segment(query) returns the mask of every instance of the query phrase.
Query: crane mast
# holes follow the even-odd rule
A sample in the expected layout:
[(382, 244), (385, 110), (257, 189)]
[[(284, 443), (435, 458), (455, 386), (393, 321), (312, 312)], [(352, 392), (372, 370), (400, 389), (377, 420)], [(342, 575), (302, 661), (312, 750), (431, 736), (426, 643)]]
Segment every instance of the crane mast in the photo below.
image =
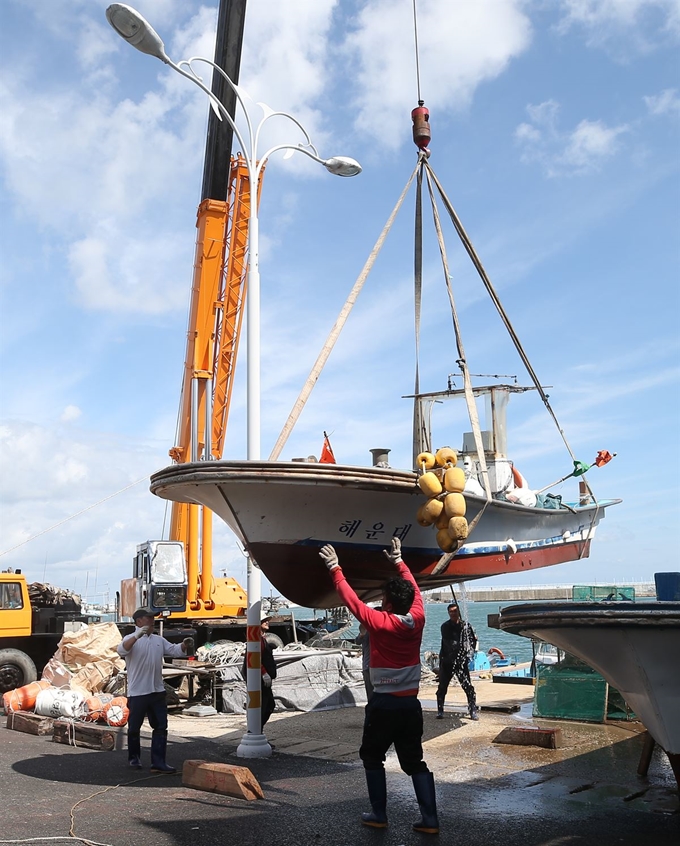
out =
[[(197, 217), (197, 237), (178, 428), (178, 442), (169, 452), (176, 463), (222, 458), (247, 286), (248, 227), (252, 200), (250, 182), (245, 162), (240, 154), (231, 159), (228, 195), (226, 202), (204, 199), (199, 206)], [(187, 602), (189, 609), (224, 613), (216, 596), (218, 581), (214, 579), (212, 569), (212, 511), (194, 504), (174, 502), (172, 508), (170, 539), (184, 542), (188, 585)]]

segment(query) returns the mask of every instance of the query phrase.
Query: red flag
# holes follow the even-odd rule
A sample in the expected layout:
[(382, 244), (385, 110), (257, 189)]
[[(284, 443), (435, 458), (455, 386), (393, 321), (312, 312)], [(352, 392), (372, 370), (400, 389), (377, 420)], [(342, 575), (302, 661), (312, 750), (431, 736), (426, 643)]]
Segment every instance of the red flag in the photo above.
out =
[(319, 462), (320, 463), (336, 464), (337, 463), (334, 456), (333, 451), (331, 447), (329, 439), (326, 433), (324, 431), (324, 441)]
[(605, 450), (600, 450), (602, 451), (598, 451), (597, 455), (594, 461), (594, 466), (600, 467), (611, 461), (615, 454), (613, 455), (609, 452)]

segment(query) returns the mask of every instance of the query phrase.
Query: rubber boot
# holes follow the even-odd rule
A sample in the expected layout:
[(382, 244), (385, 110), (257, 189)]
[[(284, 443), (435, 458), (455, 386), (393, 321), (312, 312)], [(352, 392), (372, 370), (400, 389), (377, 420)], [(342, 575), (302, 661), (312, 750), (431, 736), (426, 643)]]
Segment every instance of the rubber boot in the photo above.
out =
[(372, 810), (361, 814), (361, 821), (363, 825), (375, 828), (386, 828), (388, 824), (386, 813), (386, 805), (387, 797), (385, 772), (383, 768), (379, 769), (365, 770), (366, 779), (368, 792)]
[(437, 712), (436, 719), (444, 719), (444, 700), (438, 696), (437, 699)]
[(413, 830), (418, 832), (435, 835), (439, 833), (439, 825), (436, 806), (436, 799), (434, 779), (432, 772), (426, 771), (412, 775), (412, 779), (421, 814), (421, 818), (413, 824)]
[(166, 764), (167, 732), (162, 732), (158, 730), (152, 731), (151, 754), (151, 772), (158, 773), (166, 773), (171, 774), (176, 772), (176, 768)]

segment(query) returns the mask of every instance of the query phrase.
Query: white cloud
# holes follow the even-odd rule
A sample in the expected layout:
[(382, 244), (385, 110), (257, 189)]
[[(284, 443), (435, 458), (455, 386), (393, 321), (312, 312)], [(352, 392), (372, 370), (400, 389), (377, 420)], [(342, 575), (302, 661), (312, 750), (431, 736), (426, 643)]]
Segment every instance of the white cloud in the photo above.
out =
[[(435, 102), (440, 113), (464, 109), (468, 106), (477, 87), (505, 71), (510, 61), (528, 49), (532, 34), (530, 21), (520, 0), (452, 4), (449, 0), (428, 0), (418, 5), (418, 21), (421, 93), (425, 102)], [(374, 0), (365, 4), (357, 16), (354, 31), (346, 38), (345, 47), (350, 60), (358, 65), (355, 129), (378, 139), (382, 145), (395, 150), (409, 140), (404, 130), (404, 120), (417, 101), (415, 54), (412, 5), (400, 0)]]
[(589, 45), (605, 49), (622, 62), (629, 61), (632, 53), (647, 53), (657, 48), (665, 39), (673, 43), (680, 39), (680, 6), (676, 0), (560, 0), (561, 17), (557, 29), (563, 34), (576, 27), (583, 32)]
[(68, 405), (62, 413), (60, 418), (62, 422), (70, 422), (74, 421), (80, 417), (82, 413), (81, 409), (76, 406), (72, 405)]
[(657, 95), (645, 96), (643, 99), (649, 110), (650, 114), (655, 115), (660, 115), (676, 113), (680, 113), (680, 97), (676, 88), (666, 89)]
[(560, 161), (568, 167), (572, 167), (578, 172), (583, 173), (596, 168), (602, 160), (615, 154), (618, 149), (618, 137), (627, 130), (627, 126), (608, 127), (601, 121), (593, 121), (583, 120), (578, 125), (569, 135), (568, 142), (562, 155)]
[(609, 127), (602, 121), (582, 120), (572, 131), (561, 131), (558, 125), (559, 104), (551, 100), (537, 105), (526, 106), (533, 123), (522, 123), (515, 129), (515, 139), (522, 150), (521, 159), (525, 162), (539, 162), (549, 177), (585, 174), (599, 169), (605, 160), (615, 155), (620, 149), (619, 137), (630, 129), (626, 124)]

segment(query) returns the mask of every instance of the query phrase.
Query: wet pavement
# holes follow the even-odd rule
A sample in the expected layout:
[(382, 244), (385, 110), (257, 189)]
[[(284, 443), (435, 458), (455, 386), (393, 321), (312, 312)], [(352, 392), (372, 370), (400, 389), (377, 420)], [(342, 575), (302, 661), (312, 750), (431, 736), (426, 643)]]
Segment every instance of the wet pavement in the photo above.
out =
[[(424, 843), (461, 846), (607, 846), (611, 844), (680, 845), (680, 818), (677, 788), (665, 755), (656, 748), (646, 779), (636, 774), (643, 742), (639, 723), (591, 724), (531, 719), (526, 708), (513, 715), (483, 709), (480, 722), (469, 722), (454, 700), (444, 720), (436, 720), (432, 709), (425, 713), (425, 755), (436, 779), (441, 829), (439, 838), (411, 832), (417, 809), (411, 785), (392, 754), (387, 760), (389, 829), (380, 831), (363, 828), (357, 818), (367, 808), (363, 772), (357, 756), (363, 713), (361, 708), (304, 714), (275, 714), (267, 727), (267, 737), (277, 746), (271, 759), (239, 759), (235, 753), (246, 726), (244, 716), (172, 717), (168, 760), (178, 767), (190, 758), (248, 766), (262, 786), (266, 799), (250, 802), (182, 787), (180, 775), (158, 776), (127, 770), (125, 751), (100, 752), (52, 743), (50, 738), (27, 735), (0, 727), (0, 786), (3, 807), (0, 843), (74, 836), (110, 846), (211, 846), (218, 844), (297, 846), (411, 846)], [(507, 725), (560, 726), (565, 746), (556, 750), (493, 744), (493, 738)], [(486, 697), (486, 707), (493, 709), (493, 689)], [(148, 737), (143, 743), (148, 768)]]

